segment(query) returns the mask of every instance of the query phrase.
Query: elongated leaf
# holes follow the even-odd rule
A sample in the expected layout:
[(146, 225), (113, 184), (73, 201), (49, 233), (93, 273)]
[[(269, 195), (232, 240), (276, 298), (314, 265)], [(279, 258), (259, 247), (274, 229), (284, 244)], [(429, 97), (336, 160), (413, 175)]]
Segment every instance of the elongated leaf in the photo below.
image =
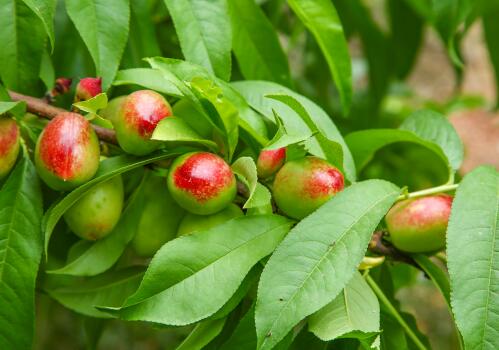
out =
[[(343, 152), (342, 145), (335, 141), (328, 139), (323, 132), (319, 130), (319, 128), (305, 109), (294, 97), (286, 95), (268, 95), (268, 97), (284, 103), (294, 110), (302, 119), (306, 123), (308, 128), (316, 135), (312, 137), (316, 140), (321, 152), (315, 155), (325, 159), (342, 170), (344, 173), (343, 164)], [(315, 147), (311, 152), (311, 153), (315, 151)]]
[(201, 99), (208, 101), (215, 110), (214, 124), (224, 131), (225, 144), (227, 148), (224, 153), (228, 154), (228, 159), (230, 160), (236, 148), (238, 141), (239, 112), (235, 107), (223, 94), (222, 89), (213, 82), (207, 79), (201, 78), (194, 78), (189, 85), (194, 89)]
[(54, 19), (56, 4), (56, 0), (22, 0), (39, 18), (42, 22), (46, 33), (49, 38), (50, 43), (52, 50), (54, 47), (55, 38), (54, 31)]
[(144, 269), (141, 267), (133, 267), (117, 271), (111, 271), (101, 275), (84, 279), (75, 277), (71, 279), (58, 277), (53, 277), (47, 281), (43, 288), (51, 297), (66, 307), (74, 311), (91, 317), (108, 318), (113, 316), (95, 309), (95, 306), (104, 305), (111, 305), (118, 306), (131, 294), (136, 290), (143, 275)]
[(175, 350), (200, 350), (205, 346), (219, 334), (222, 330), (225, 323), (226, 319), (218, 319), (214, 320), (207, 320), (198, 324), (188, 336)]
[(165, 3), (173, 20), (183, 53), (186, 60), (196, 63), (206, 68), (210, 72), (224, 80), (229, 80), (231, 71), (231, 28), (229, 16), (227, 0), (216, 0), (212, 1), (196, 0), (165, 0)]
[(39, 264), (42, 253), (42, 235), (40, 229), (40, 225), (42, 214), (42, 197), (36, 170), (28, 157), (20, 161), (0, 191), (0, 329), (0, 349), (31, 349), (34, 330), (35, 284)]
[(449, 307), (451, 306), (450, 301), (450, 286), (449, 279), (445, 272), (439, 267), (434, 263), (431, 260), (427, 255), (421, 254), (413, 254), (412, 257), (414, 260), (425, 273), (425, 274), (429, 276), (432, 281), (440, 291)]
[(175, 117), (168, 117), (170, 118), (165, 118), (159, 122), (153, 133), (151, 139), (155, 140), (164, 141), (170, 143), (191, 143), (206, 147), (215, 152), (218, 150), (218, 145), (213, 141), (204, 139), (193, 130), (183, 119)]
[(2, 50), (0, 50), (0, 76), (6, 87), (17, 91), (31, 94), (35, 94), (39, 93), (39, 87), (38, 82), (42, 55), (45, 45), (45, 35), (42, 22), (38, 17), (24, 2), (17, 0), (0, 0), (0, 17), (2, 20), (0, 27), (0, 41), (2, 44)]
[[(273, 110), (281, 117), (287, 132), (294, 135), (302, 135), (305, 140), (310, 133), (310, 129), (300, 116), (292, 109), (280, 102), (265, 97), (271, 95), (284, 94), (292, 97), (298, 101), (306, 111), (320, 131), (322, 131), (327, 138), (342, 145), (343, 149), (343, 164), (346, 178), (352, 182), (355, 181), (356, 175), (354, 160), (343, 138), (327, 113), (312, 101), (303, 96), (275, 83), (259, 81), (245, 81), (232, 83), (232, 85), (246, 100), (252, 107), (274, 123)], [(318, 155), (323, 154), (317, 141), (314, 138), (308, 145), (309, 151)]]
[(163, 78), (158, 70), (147, 68), (134, 68), (132, 69), (127, 69), (118, 71), (115, 79), (113, 85), (117, 86), (134, 84), (163, 93), (170, 96), (178, 97), (182, 97), (182, 93), (178, 89), (173, 83)]
[(269, 205), (271, 200), (271, 194), (267, 188), (259, 183), (258, 182), (257, 170), (256, 165), (253, 159), (249, 157), (241, 157), (232, 164), (232, 169), (245, 183), (249, 191), (249, 196), (243, 207), (246, 208), (254, 208)]
[(185, 150), (178, 149), (165, 152), (160, 152), (144, 157), (135, 157), (127, 155), (109, 158), (101, 162), (99, 169), (94, 178), (66, 195), (63, 199), (53, 205), (45, 214), (42, 223), (42, 228), (45, 238), (45, 251), (47, 251), (51, 235), (55, 226), (64, 213), (82, 196), (95, 185), (111, 178), (116, 175), (126, 172), (147, 164), (160, 160), (176, 156), (185, 152)]
[[(131, 197), (128, 202), (127, 206), (123, 212), (119, 222), (110, 234), (100, 240), (93, 242), (75, 258), (70, 261), (64, 266), (56, 270), (48, 271), (48, 273), (78, 276), (93, 276), (102, 273), (112, 267), (117, 261), (122, 254), (128, 244), (133, 238), (136, 232), (137, 226), (143, 211), (144, 203), (143, 181)], [(75, 243), (80, 245), (81, 242)]]
[[(272, 252), (290, 228), (290, 221), (283, 217), (272, 215), (254, 216), (236, 218), (209, 230), (178, 238), (165, 244), (154, 257), (137, 292), (128, 299), (123, 306), (114, 311), (124, 320), (140, 320), (172, 325), (183, 325), (195, 322), (211, 315), (222, 307), (236, 291), (251, 267), (264, 257)], [(112, 308), (107, 311), (113, 312)]]
[(105, 108), (107, 106), (108, 102), (107, 94), (105, 93), (101, 93), (87, 100), (82, 101), (74, 103), (72, 105), (83, 111), (89, 113), (94, 113), (96, 114), (98, 110)]
[(333, 4), (330, 0), (288, 0), (289, 5), (314, 36), (320, 47), (325, 57), (340, 95), (344, 114), (347, 115), (350, 107), (352, 96), (352, 72), (348, 46), (339, 17)]
[(331, 302), (323, 308), (309, 317), (309, 330), (324, 341), (330, 341), (340, 337), (354, 337), (356, 336), (348, 333), (359, 332), (363, 333), (363, 336), (373, 335), (379, 332), (380, 322), (380, 307), (376, 296), (367, 283), (359, 273), (355, 273), (342, 292)]
[(107, 90), (114, 78), (118, 69), (120, 61), (126, 45), (128, 34), (130, 13), (129, 0), (116, 0), (112, 1), (100, 0), (65, 0), (67, 12), (78, 31), (93, 59), (96, 69), (97, 75), (103, 78), (103, 90)]
[(270, 349), (286, 335), (292, 327), (304, 318), (325, 306), (337, 296), (352, 277), (363, 257), (372, 233), (400, 193), (400, 189), (390, 183), (380, 180), (370, 180), (354, 184), (338, 194), (294, 227), (268, 261), (260, 279), (256, 309), (256, 326), (258, 338), (258, 349)]
[(462, 161), (463, 153), (463, 147), (458, 135), (447, 119), (437, 113), (429, 111), (421, 111), (413, 114), (401, 125), (400, 129), (374, 129), (357, 131), (347, 135), (345, 139), (354, 157), (359, 172), (371, 160), (376, 151), (388, 145), (399, 142), (409, 142), (418, 144), (427, 148), (432, 151), (440, 157), (446, 165), (449, 171), (449, 176), (452, 180), (454, 172), (459, 168)]
[(232, 42), (233, 50), (238, 62), (241, 72), (246, 79), (265, 80), (277, 82), (286, 86), (290, 86), (291, 82), (288, 64), (286, 57), (280, 45), (276, 32), (270, 22), (254, 0), (228, 0), (229, 4), (232, 27)]
[(499, 349), (499, 297), (499, 231), (499, 174), (493, 167), (480, 167), (467, 175), (460, 184), (453, 203), (447, 234), (447, 247), (448, 263), (451, 285), (451, 303), (456, 322), (463, 337), (466, 349)]

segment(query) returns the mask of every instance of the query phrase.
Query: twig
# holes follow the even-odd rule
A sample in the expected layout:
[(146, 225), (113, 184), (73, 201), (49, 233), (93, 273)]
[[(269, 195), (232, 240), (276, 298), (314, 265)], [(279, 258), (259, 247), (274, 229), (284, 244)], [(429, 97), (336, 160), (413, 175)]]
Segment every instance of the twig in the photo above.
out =
[(383, 231), (375, 231), (373, 234), (370, 242), (368, 248), (371, 252), (380, 255), (382, 255), (395, 261), (403, 262), (419, 268), (419, 267), (412, 258), (390, 245), (386, 245), (383, 241), (383, 237), (384, 233)]
[[(26, 102), (28, 111), (49, 119), (53, 118), (57, 115), (61, 113), (68, 112), (67, 110), (53, 106), (45, 102), (44, 100), (37, 98), (21, 94), (13, 91), (9, 91), (9, 95), (13, 101), (22, 101)], [(114, 131), (112, 130), (95, 125), (92, 125), (96, 133), (100, 140), (110, 143), (117, 144), (116, 136)]]

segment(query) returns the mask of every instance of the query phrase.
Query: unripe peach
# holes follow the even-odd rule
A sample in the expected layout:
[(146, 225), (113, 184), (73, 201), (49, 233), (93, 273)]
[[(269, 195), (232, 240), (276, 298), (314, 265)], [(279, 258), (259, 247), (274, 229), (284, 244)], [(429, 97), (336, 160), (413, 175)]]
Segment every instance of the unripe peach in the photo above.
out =
[(90, 123), (82, 115), (67, 112), (58, 115), (50, 121), (40, 135), (36, 144), (35, 157), (35, 163), (39, 175), (46, 184), (53, 189), (63, 191), (70, 190), (90, 180), (95, 174), (99, 165), (100, 152), (98, 139)]
[(273, 150), (262, 150), (257, 160), (257, 170), (259, 178), (267, 178), (275, 174), (283, 165), (285, 161), (286, 155), (286, 150), (284, 147)]
[(211, 215), (199, 215), (188, 213), (182, 220), (178, 228), (178, 236), (184, 235), (199, 231), (203, 231), (208, 230), (234, 218), (244, 215), (242, 211), (236, 204), (231, 204), (221, 211)]
[(144, 155), (150, 153), (158, 148), (159, 143), (150, 139), (154, 130), (159, 122), (163, 119), (173, 114), (169, 104), (162, 95), (150, 90), (139, 90), (127, 96), (120, 104), (117, 115), (113, 121), (119, 145), (125, 152), (136, 155)]
[(445, 194), (439, 194), (431, 196), (405, 200), (398, 203), (392, 207), (386, 216), (385, 220), (393, 245), (400, 250), (412, 253), (417, 253), (437, 251), (445, 247), (446, 231), (447, 227), (452, 205), (453, 197)]
[(101, 93), (102, 93), (102, 77), (95, 78), (89, 77), (81, 79), (77, 85), (76, 89), (75, 100), (78, 101), (84, 101), (92, 98)]
[(274, 198), (278, 207), (287, 215), (296, 219), (302, 219), (314, 211), (336, 194), (344, 188), (344, 178), (342, 173), (335, 167), (324, 160), (316, 157), (308, 156), (301, 159), (289, 161), (277, 172), (273, 185), (273, 190)]
[(0, 179), (4, 178), (10, 171), (13, 167), (15, 163), (19, 153), (20, 145), (20, 135), (19, 128), (14, 120), (10, 118), (6, 117), (0, 117)]
[(169, 190), (173, 198), (185, 209), (195, 214), (202, 215), (208, 215), (213, 214), (227, 207), (234, 199), (236, 195), (236, 179), (229, 165), (221, 158), (215, 154), (204, 152), (195, 152), (186, 154), (177, 158), (173, 163), (170, 169), (167, 180)]

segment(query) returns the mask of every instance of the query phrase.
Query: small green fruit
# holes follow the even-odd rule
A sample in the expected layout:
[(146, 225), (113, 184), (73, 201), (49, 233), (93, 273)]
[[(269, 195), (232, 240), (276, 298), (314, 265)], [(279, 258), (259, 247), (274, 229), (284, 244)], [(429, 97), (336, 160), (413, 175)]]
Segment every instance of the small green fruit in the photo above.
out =
[(238, 206), (234, 204), (230, 204), (227, 208), (217, 213), (210, 215), (199, 215), (188, 213), (182, 220), (178, 229), (178, 236), (192, 233), (198, 231), (204, 231), (224, 223), (225, 222), (236, 217), (242, 216), (244, 215), (242, 211)]
[(446, 231), (451, 210), (453, 197), (445, 194), (441, 194), (431, 196), (413, 199), (408, 199), (400, 202), (394, 205), (387, 214), (385, 220), (393, 245), (397, 248), (403, 251), (413, 253), (432, 252), (440, 250), (445, 247)]
[(0, 117), (0, 179), (4, 178), (11, 170), (15, 163), (19, 153), (20, 145), (20, 135), (19, 128), (14, 120), (6, 117)]
[(192, 213), (200, 215), (208, 215), (213, 214), (227, 207), (234, 199), (236, 195), (236, 179), (229, 165), (221, 158), (215, 154), (204, 152), (195, 152), (193, 153), (188, 153), (179, 157), (173, 162), (168, 175), (167, 181), (169, 190), (172, 196), (180, 206)]
[(316, 157), (308, 156), (301, 159), (290, 161), (283, 166), (276, 175), (273, 185), (273, 190), (274, 198), (278, 207), (287, 215), (296, 219), (302, 219), (317, 209), (337, 193), (344, 189), (344, 178), (342, 173), (335, 167), (324, 160)]
[(179, 224), (184, 216), (185, 212), (173, 199), (169, 193), (163, 177), (151, 176), (146, 183), (144, 188), (146, 199), (142, 215), (139, 221), (136, 234), (132, 242), (132, 246), (138, 255), (144, 257), (148, 257), (153, 256), (160, 247), (168, 241), (175, 238)]
[(257, 160), (257, 173), (260, 178), (267, 178), (271, 176), (277, 172), (283, 165), (285, 161), (286, 155), (286, 148), (282, 147), (274, 150), (262, 150)]
[(64, 215), (64, 219), (71, 230), (80, 237), (87, 240), (95, 240), (103, 238), (113, 230), (120, 218), (123, 206), (124, 198), (124, 194), (122, 178), (118, 175), (104, 182), (97, 184), (76, 202)]
[(36, 144), (35, 157), (35, 163), (39, 175), (48, 186), (55, 190), (65, 191), (70, 190), (81, 185), (91, 179), (95, 174), (99, 166), (100, 152), (98, 139), (93, 129), (88, 121), (82, 116), (78, 114), (69, 112), (60, 114), (50, 121), (40, 135)]
[(139, 90), (127, 96), (123, 101), (114, 121), (114, 125), (118, 142), (121, 148), (126, 152), (135, 155), (145, 155), (153, 151), (158, 148), (159, 143), (150, 139), (159, 121), (173, 114), (169, 104), (162, 95), (150, 90)]

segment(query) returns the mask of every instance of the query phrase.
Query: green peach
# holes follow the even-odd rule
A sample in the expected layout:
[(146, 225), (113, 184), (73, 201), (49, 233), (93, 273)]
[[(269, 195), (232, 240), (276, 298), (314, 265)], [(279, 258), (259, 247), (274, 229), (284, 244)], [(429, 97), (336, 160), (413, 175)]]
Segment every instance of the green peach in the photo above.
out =
[(445, 194), (441, 194), (426, 197), (404, 200), (394, 205), (387, 214), (385, 220), (393, 245), (397, 248), (403, 251), (413, 253), (433, 252), (440, 250), (445, 247), (446, 231), (451, 210), (453, 197)]
[(193, 152), (178, 157), (172, 164), (168, 175), (167, 182), (170, 193), (180, 206), (192, 213), (200, 215), (208, 215), (213, 214), (227, 207), (234, 199), (236, 195), (236, 179), (229, 165), (221, 158), (214, 154), (206, 152)]
[(175, 238), (179, 224), (184, 216), (185, 212), (172, 198), (163, 177), (151, 176), (145, 186), (145, 190), (146, 201), (144, 206), (142, 215), (139, 221), (136, 234), (132, 242), (132, 246), (138, 255), (144, 257), (148, 257), (153, 256), (160, 247), (168, 241)]
[(170, 105), (162, 95), (150, 90), (138, 90), (129, 95), (120, 103), (120, 107), (113, 123), (119, 145), (125, 152), (139, 156), (148, 154), (158, 148), (159, 143), (150, 139), (158, 123), (163, 119), (172, 115), (172, 111)]
[(99, 141), (90, 123), (82, 116), (78, 114), (66, 112), (58, 115), (48, 123), (40, 135), (37, 142), (35, 152), (35, 164), (39, 175), (46, 184), (54, 190), (67, 191), (79, 186), (91, 179), (95, 174), (99, 166), (100, 154)]
[(242, 211), (238, 206), (234, 204), (230, 204), (228, 207), (217, 213), (210, 215), (199, 215), (188, 213), (182, 220), (178, 229), (178, 236), (189, 234), (198, 231), (204, 231), (219, 225), (231, 219), (244, 215)]
[(14, 165), (17, 159), (19, 153), (20, 145), (20, 132), (16, 122), (12, 118), (4, 117), (0, 116), (0, 179), (4, 178), (10, 172)]
[(287, 162), (277, 173), (273, 184), (273, 194), (277, 205), (282, 212), (291, 217), (297, 219), (302, 219), (317, 209), (337, 193), (344, 189), (344, 178), (342, 173), (335, 167), (324, 160), (316, 157), (308, 156), (303, 158)]
[(64, 219), (71, 231), (80, 237), (87, 240), (95, 240), (103, 238), (111, 232), (119, 221), (123, 207), (124, 198), (124, 194), (122, 178), (118, 175), (104, 182), (97, 184), (80, 198), (72, 207), (68, 209), (64, 215)]

